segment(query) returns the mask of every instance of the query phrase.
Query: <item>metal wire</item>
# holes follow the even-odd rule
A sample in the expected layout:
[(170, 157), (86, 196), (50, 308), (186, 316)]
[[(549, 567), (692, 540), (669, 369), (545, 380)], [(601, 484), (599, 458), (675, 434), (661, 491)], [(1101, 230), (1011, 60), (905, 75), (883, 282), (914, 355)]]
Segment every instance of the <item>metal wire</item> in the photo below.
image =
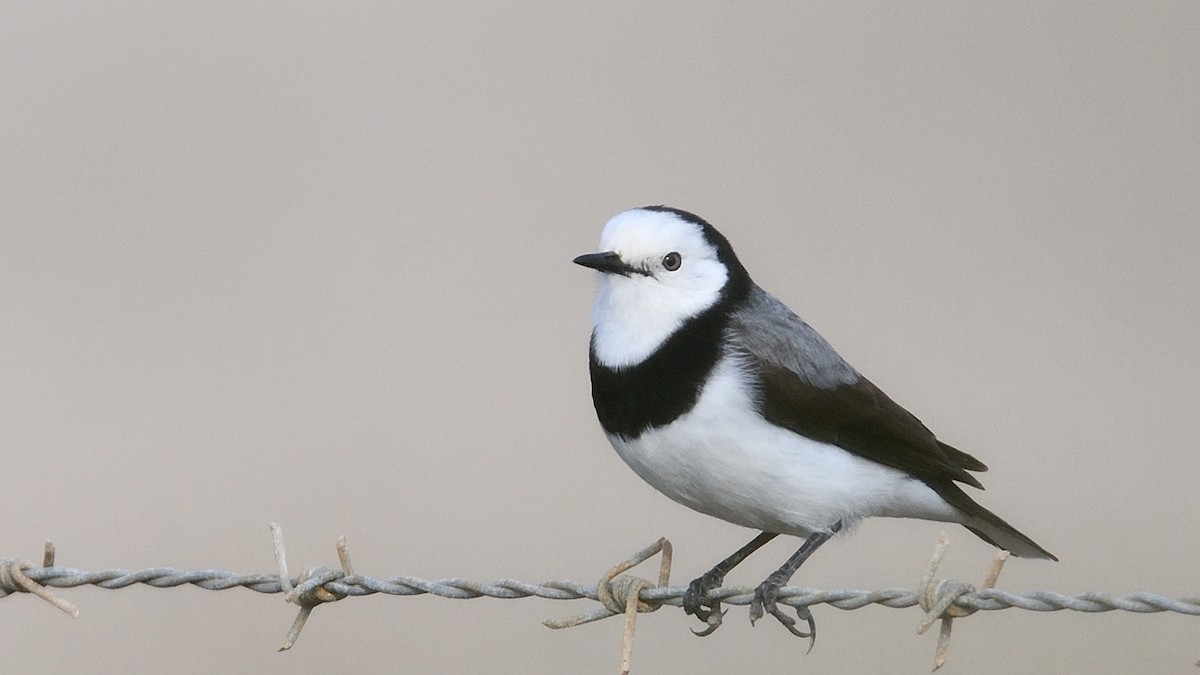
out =
[[(284, 594), (285, 599), (301, 609), (279, 650), (291, 649), (315, 606), (349, 597), (379, 594), (406, 596), (429, 594), (452, 599), (496, 598), (511, 599), (534, 597), (556, 600), (587, 599), (600, 602), (601, 608), (579, 615), (543, 622), (551, 628), (565, 628), (621, 614), (626, 616), (621, 672), (628, 673), (636, 613), (656, 610), (663, 605), (681, 606), (687, 586), (669, 585), (671, 545), (663, 538), (610, 569), (594, 586), (570, 581), (531, 582), (505, 578), (492, 581), (477, 581), (455, 578), (428, 580), (410, 576), (397, 576), (379, 579), (354, 573), (344, 537), (336, 543), (341, 569), (312, 567), (293, 577), (288, 572), (281, 528), (271, 524), (278, 573), (242, 574), (218, 569), (188, 570), (169, 567), (88, 571), (54, 565), (55, 547), (48, 541), (41, 566), (15, 558), (0, 557), (0, 599), (16, 592), (32, 593), (74, 617), (79, 613), (72, 603), (52, 595), (48, 588), (70, 588), (89, 585), (114, 590), (141, 584), (163, 589), (187, 585), (213, 591), (242, 588), (265, 594)], [(980, 589), (959, 580), (936, 579), (936, 571), (949, 542), (943, 532), (917, 590), (901, 588), (878, 590), (820, 590), (803, 587), (780, 588), (777, 602), (799, 608), (825, 604), (848, 611), (874, 604), (898, 609), (920, 606), (926, 616), (917, 631), (921, 632), (940, 622), (934, 671), (945, 661), (954, 619), (982, 610), (991, 611), (1014, 608), (1040, 612), (1069, 611), (1093, 613), (1115, 611), (1139, 613), (1172, 612), (1200, 617), (1200, 597), (1174, 598), (1155, 593), (1137, 592), (1122, 596), (1095, 591), (1071, 595), (1049, 591), (1007, 592), (993, 587), (1008, 553), (998, 553)], [(709, 593), (707, 599), (730, 605), (749, 605), (755, 597), (753, 587), (723, 587)], [(656, 555), (662, 555), (658, 583), (625, 575), (626, 571)]]
[[(429, 594), (452, 599), (496, 598), (511, 599), (534, 597), (556, 600), (598, 599), (596, 586), (569, 581), (530, 582), (505, 578), (492, 581), (476, 581), (457, 578), (430, 580), (409, 576), (397, 576), (379, 579), (361, 575), (348, 576), (331, 569), (334, 577), (310, 576), (307, 580), (292, 576), (292, 584), (299, 593), (310, 593), (318, 587), (340, 597), (382, 594), (402, 596)], [(186, 570), (169, 567), (157, 567), (138, 570), (118, 569), (87, 571), (66, 567), (36, 567), (24, 570), (28, 578), (46, 587), (67, 588), (92, 585), (111, 590), (142, 584), (160, 589), (188, 585), (212, 591), (243, 588), (266, 594), (284, 593), (278, 574), (242, 574), (218, 569)], [(1171, 612), (1200, 616), (1200, 598), (1174, 598), (1144, 591), (1121, 596), (1095, 591), (1072, 595), (1040, 590), (1019, 594), (992, 588), (976, 590), (959, 595), (952, 604), (970, 610), (999, 610), (1013, 608), (1042, 612), (1061, 611), (1096, 612), (1123, 611), (1139, 613)], [(906, 608), (918, 605), (918, 591), (901, 588), (878, 590), (820, 590), (804, 587), (785, 587), (779, 593), (779, 603), (799, 607), (827, 604), (846, 611), (874, 604), (892, 608)], [(678, 607), (687, 586), (676, 585), (642, 590), (639, 599)], [(753, 587), (725, 587), (711, 593), (711, 597), (731, 605), (748, 605), (753, 598)], [(24, 590), (0, 583), (0, 597)], [(11, 558), (0, 558), (0, 568), (15, 561)]]

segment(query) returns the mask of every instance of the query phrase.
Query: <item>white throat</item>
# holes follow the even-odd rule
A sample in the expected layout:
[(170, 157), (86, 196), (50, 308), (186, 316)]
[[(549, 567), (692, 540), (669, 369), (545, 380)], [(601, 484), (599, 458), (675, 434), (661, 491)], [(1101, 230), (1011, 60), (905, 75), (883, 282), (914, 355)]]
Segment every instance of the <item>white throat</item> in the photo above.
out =
[(636, 276), (626, 277), (605, 275), (601, 277), (599, 290), (593, 311), (594, 347), (595, 357), (604, 365), (615, 368), (637, 365), (651, 355), (677, 330), (688, 320), (716, 303), (720, 295), (719, 287), (700, 294), (694, 289), (676, 289), (665, 287), (653, 278)]

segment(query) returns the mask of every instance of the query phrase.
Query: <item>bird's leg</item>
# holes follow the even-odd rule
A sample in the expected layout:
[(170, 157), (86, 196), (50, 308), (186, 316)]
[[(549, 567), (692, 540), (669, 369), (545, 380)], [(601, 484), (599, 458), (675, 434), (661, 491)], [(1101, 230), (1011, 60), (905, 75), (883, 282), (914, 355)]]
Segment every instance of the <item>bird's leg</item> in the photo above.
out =
[(776, 599), (779, 589), (786, 584), (806, 560), (823, 544), (834, 536), (841, 528), (842, 524), (840, 520), (827, 530), (813, 533), (782, 567), (772, 574), (756, 588), (750, 611), (751, 623), (764, 616), (764, 612), (771, 614), (793, 634), (799, 637), (808, 637), (810, 641), (809, 651), (815, 643), (816, 632), (815, 623), (809, 608), (805, 607), (797, 608), (797, 615), (808, 623), (809, 633), (804, 633), (795, 627), (796, 620), (784, 613), (776, 606)]
[(720, 609), (720, 602), (716, 600), (707, 601), (706, 597), (709, 592), (718, 588), (722, 585), (725, 575), (751, 554), (776, 537), (778, 533), (762, 532), (751, 541), (715, 566), (703, 575), (693, 580), (684, 595), (682, 601), (686, 614), (694, 615), (709, 625), (702, 631), (692, 631), (699, 636), (707, 636), (718, 628), (724, 613)]

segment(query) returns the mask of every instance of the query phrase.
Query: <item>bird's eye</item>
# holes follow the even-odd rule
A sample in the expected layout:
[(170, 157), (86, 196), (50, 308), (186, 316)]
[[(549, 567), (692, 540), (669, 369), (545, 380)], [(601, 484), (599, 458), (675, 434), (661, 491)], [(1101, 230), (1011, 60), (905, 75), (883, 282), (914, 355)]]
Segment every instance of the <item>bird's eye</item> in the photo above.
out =
[(680, 254), (676, 252), (670, 252), (663, 258), (662, 263), (663, 267), (668, 271), (675, 271), (679, 269), (681, 265), (682, 259)]

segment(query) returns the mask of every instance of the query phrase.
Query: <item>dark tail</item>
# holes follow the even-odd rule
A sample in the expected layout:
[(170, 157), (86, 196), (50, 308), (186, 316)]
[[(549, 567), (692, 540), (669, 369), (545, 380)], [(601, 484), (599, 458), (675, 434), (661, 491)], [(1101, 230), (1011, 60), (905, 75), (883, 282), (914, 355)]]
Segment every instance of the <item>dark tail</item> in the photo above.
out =
[(1047, 559), (1057, 561), (1058, 558), (990, 511), (978, 504), (958, 486), (948, 481), (933, 487), (942, 497), (965, 516), (961, 524), (985, 541), (1018, 557)]

